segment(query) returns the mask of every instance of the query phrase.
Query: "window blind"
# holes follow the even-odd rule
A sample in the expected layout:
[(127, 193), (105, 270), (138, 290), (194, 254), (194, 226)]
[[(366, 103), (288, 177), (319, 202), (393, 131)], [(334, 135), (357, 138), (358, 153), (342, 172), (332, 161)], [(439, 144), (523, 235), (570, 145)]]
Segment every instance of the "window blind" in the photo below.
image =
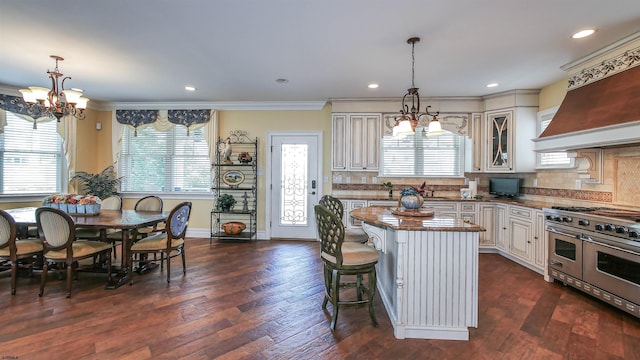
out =
[(48, 194), (60, 191), (62, 164), (62, 139), (56, 131), (57, 124), (55, 120), (38, 123), (37, 129), (33, 129), (33, 123), (22, 119), (7, 110), (7, 123), (2, 134), (0, 134), (0, 150), (1, 154), (0, 167), (2, 172), (1, 185), (2, 194)]
[(132, 129), (126, 128), (123, 134), (123, 141), (120, 165), (120, 173), (123, 177), (120, 189), (124, 192), (210, 192), (211, 183), (210, 162), (207, 143), (204, 137), (204, 129), (192, 130), (188, 137), (186, 128), (177, 126), (168, 131), (159, 131), (149, 126), (143, 129), (138, 129), (136, 137)]
[[(568, 157), (566, 152), (549, 152), (545, 153), (541, 153), (539, 159), (539, 167), (565, 167), (571, 165), (571, 158)], [(549, 125), (552, 119), (552, 118), (540, 120), (540, 127), (539, 134), (541, 134)]]
[(400, 139), (389, 136), (382, 137), (382, 155), (381, 176), (426, 176), (435, 177), (462, 176), (464, 146), (464, 137), (450, 133), (437, 136), (422, 136), (422, 128), (416, 128), (416, 135)]

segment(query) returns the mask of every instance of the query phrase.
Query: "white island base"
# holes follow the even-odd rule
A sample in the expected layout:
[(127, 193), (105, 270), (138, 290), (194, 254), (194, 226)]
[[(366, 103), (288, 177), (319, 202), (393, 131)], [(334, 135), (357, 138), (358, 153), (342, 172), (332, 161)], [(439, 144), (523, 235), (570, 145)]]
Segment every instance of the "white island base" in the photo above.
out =
[[(399, 339), (410, 338), (460, 340), (469, 340), (469, 327), (477, 327), (478, 317), (478, 261), (479, 235), (478, 230), (457, 231), (452, 228), (444, 231), (434, 230), (402, 230), (376, 224), (364, 223), (363, 228), (372, 238), (375, 246), (380, 252), (380, 258), (377, 267), (378, 289), (393, 326), (395, 337)], [(457, 219), (448, 219), (452, 221), (462, 221)], [(446, 219), (433, 219), (442, 221)]]

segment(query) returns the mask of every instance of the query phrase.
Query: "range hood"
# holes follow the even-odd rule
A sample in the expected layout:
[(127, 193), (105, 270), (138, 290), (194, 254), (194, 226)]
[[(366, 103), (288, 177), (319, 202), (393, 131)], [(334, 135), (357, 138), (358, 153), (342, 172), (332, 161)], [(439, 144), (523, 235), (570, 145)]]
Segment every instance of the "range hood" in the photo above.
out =
[(640, 47), (629, 49), (630, 40), (640, 39), (640, 32), (615, 44), (618, 49), (623, 41), (626, 50), (607, 60), (597, 59), (596, 65), (579, 71), (569, 78), (569, 90), (549, 125), (539, 137), (533, 140), (535, 151), (542, 152), (582, 149), (620, 145), (640, 144)]

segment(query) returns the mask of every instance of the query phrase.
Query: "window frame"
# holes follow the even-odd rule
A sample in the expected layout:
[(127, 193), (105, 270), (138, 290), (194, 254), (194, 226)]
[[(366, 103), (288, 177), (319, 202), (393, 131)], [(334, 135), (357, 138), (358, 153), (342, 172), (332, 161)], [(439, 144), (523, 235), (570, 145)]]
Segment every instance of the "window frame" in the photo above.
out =
[[(69, 181), (68, 166), (64, 148), (64, 139), (58, 132), (58, 124), (55, 118), (45, 122), (38, 122), (40, 128), (33, 131), (42, 131), (43, 124), (51, 122), (55, 125), (54, 135), (57, 142), (57, 149), (56, 153), (58, 158), (55, 177), (57, 182), (54, 190), (43, 192), (3, 193), (0, 187), (0, 202), (29, 201), (40, 201), (44, 197), (52, 193), (57, 193), (66, 192), (66, 186)], [(21, 115), (5, 110), (6, 122), (5, 129), (9, 126), (9, 122), (14, 120), (23, 121), (33, 127), (33, 122), (25, 119)], [(0, 158), (0, 175), (3, 182), (5, 178), (4, 173), (4, 167), (3, 160)], [(0, 136), (5, 136), (3, 132)]]
[[(167, 191), (135, 190), (124, 190), (124, 184), (121, 183), (120, 190), (123, 198), (136, 198), (150, 193), (162, 195), (163, 198), (174, 199), (201, 199), (210, 198), (212, 192), (211, 187), (212, 177), (210, 164), (211, 162), (208, 149), (209, 145), (205, 134), (206, 126), (198, 129), (194, 129), (190, 130), (191, 136), (197, 131), (202, 130), (203, 132), (202, 140), (207, 143), (206, 155), (207, 159), (209, 179), (208, 184), (205, 191), (177, 191), (173, 190)], [(174, 158), (181, 155), (176, 155), (176, 141), (180, 139), (176, 135), (176, 131), (181, 130), (187, 131), (184, 127), (178, 126), (174, 126), (165, 131), (159, 130), (151, 125), (144, 128), (138, 128), (138, 135), (142, 131), (150, 128), (158, 132), (172, 132), (168, 136), (171, 143), (171, 147), (166, 149), (165, 155), (169, 160), (163, 163), (171, 165), (167, 168), (167, 173), (166, 178), (170, 180), (169, 189), (175, 189), (176, 178), (172, 167), (175, 163)], [(122, 134), (122, 141), (120, 157), (118, 161), (118, 171), (121, 176), (130, 172), (123, 167), (128, 165), (127, 159), (128, 153), (125, 153), (126, 140), (137, 138), (133, 135), (135, 130), (129, 127), (124, 127)]]
[[(411, 174), (385, 173), (385, 165), (384, 167), (385, 159), (385, 137), (391, 137), (393, 136), (386, 134), (380, 142), (380, 167), (377, 175), (382, 178), (395, 178), (399, 177), (406, 178), (454, 178), (456, 179), (465, 177), (464, 170), (465, 170), (466, 152), (466, 146), (468, 146), (466, 139), (466, 136), (450, 132), (445, 130), (445, 134), (457, 137), (458, 144), (457, 151), (458, 164), (457, 169), (457, 174), (432, 175), (422, 174)], [(412, 155), (414, 159), (419, 155), (418, 152), (424, 153), (428, 149), (414, 145)], [(416, 135), (412, 136), (420, 136), (423, 132), (423, 128), (419, 126), (416, 129)]]
[[(567, 152), (563, 151), (557, 151), (555, 152), (547, 152), (550, 154), (565, 154), (570, 161), (566, 164), (555, 164), (543, 165), (542, 160), (545, 153), (541, 152), (536, 152), (536, 169), (544, 170), (545, 169), (568, 169), (575, 168), (575, 158), (568, 156)], [(536, 131), (538, 138), (544, 129), (542, 127), (544, 122), (551, 122), (558, 110), (560, 106), (556, 106), (542, 111), (537, 112)]]

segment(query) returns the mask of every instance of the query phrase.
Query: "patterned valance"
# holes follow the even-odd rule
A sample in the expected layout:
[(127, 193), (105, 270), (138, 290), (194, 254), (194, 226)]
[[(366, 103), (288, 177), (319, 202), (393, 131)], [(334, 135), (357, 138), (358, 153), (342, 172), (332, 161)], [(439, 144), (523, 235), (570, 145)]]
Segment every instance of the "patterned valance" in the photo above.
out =
[(116, 119), (119, 123), (130, 126), (134, 128), (134, 136), (137, 136), (137, 128), (144, 125), (152, 124), (157, 129), (161, 131), (166, 131), (174, 125), (181, 125), (187, 127), (187, 135), (189, 135), (190, 127), (194, 125), (201, 125), (205, 124), (210, 120), (211, 110), (188, 110), (183, 110), (116, 110)]
[(174, 124), (178, 125), (182, 125), (188, 128), (189, 127), (194, 124), (202, 124), (208, 122), (210, 118), (211, 110), (207, 109), (205, 110), (168, 110), (168, 121)]
[(0, 109), (14, 113), (28, 116), (34, 119), (37, 119), (43, 117), (48, 117), (48, 114), (45, 112), (40, 110), (41, 107), (31, 106), (25, 102), (22, 97), (18, 97), (4, 94), (0, 94)]
[(139, 126), (152, 123), (156, 121), (158, 116), (158, 110), (116, 110), (116, 118), (118, 122), (125, 125), (129, 125), (135, 128), (139, 127)]

